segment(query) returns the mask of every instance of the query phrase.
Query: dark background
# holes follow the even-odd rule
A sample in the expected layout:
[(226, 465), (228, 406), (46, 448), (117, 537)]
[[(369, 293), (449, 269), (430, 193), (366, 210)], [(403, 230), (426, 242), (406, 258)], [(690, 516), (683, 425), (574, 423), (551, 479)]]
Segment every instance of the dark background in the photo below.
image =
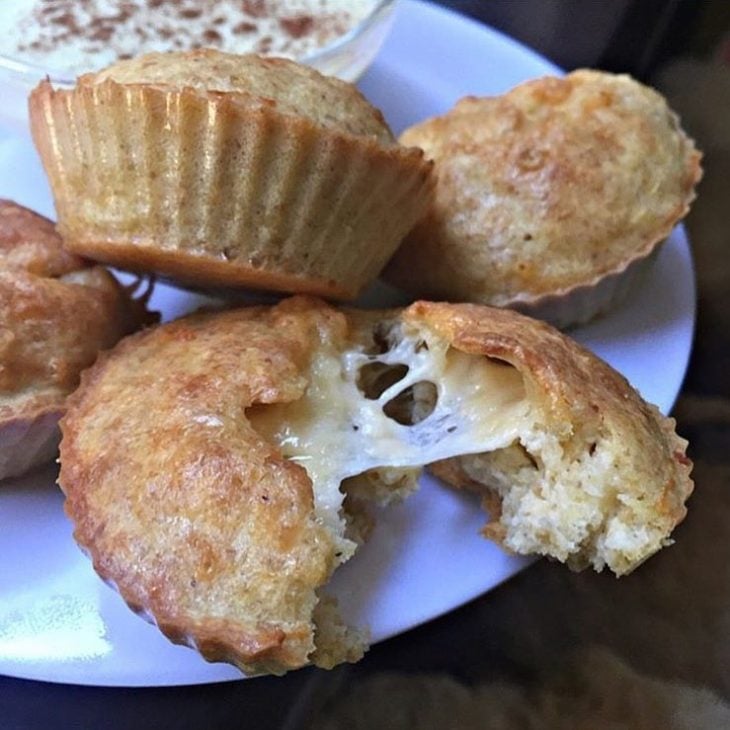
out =
[(685, 54), (702, 55), (715, 46), (730, 25), (730, 3), (722, 0), (438, 0), (440, 4), (484, 22), (538, 51), (566, 70), (582, 67), (594, 67), (615, 72), (628, 72), (643, 80), (648, 80), (656, 68), (672, 56)]

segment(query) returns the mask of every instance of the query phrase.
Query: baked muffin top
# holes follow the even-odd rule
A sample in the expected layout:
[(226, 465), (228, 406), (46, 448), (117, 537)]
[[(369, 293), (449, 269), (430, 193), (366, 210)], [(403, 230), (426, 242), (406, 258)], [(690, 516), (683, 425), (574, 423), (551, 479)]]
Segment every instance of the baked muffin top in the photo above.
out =
[(93, 362), (99, 350), (109, 347), (125, 334), (154, 319), (146, 313), (143, 304), (134, 302), (106, 270), (66, 251), (51, 221), (8, 200), (0, 200), (0, 422), (45, 407), (46, 402), (56, 405), (78, 384), (79, 372)]
[(57, 277), (72, 271), (89, 267), (90, 263), (68, 251), (56, 230), (53, 222), (24, 207), (5, 199), (0, 199), (0, 270), (12, 269), (46, 277)]
[(50, 220), (8, 200), (0, 200), (0, 479), (21, 474), (29, 467), (51, 458), (58, 439), (57, 421), (64, 409), (66, 397), (78, 384), (81, 371), (93, 363), (100, 351), (110, 347), (126, 334), (157, 319), (145, 309), (144, 298), (137, 302), (105, 269), (68, 252)]
[(99, 84), (109, 80), (126, 85), (146, 84), (167, 89), (189, 88), (204, 93), (216, 93), (235, 94), (241, 104), (273, 107), (280, 113), (295, 117), (304, 117), (321, 126), (358, 136), (370, 136), (387, 145), (394, 144), (394, 139), (380, 111), (371, 105), (354, 85), (322, 74), (315, 70), (287, 59), (264, 57), (253, 54), (237, 55), (209, 49), (186, 52), (151, 53), (120, 61), (97, 73), (80, 76), (79, 85)]
[(445, 115), (420, 123), (402, 133), (401, 143), (421, 146), (436, 162), (438, 181), (435, 205), (398, 254), (389, 273), (394, 281), (422, 295), (483, 302), (502, 306), (572, 289), (623, 269), (636, 258), (646, 256), (687, 211), (700, 175), (700, 155), (661, 95), (628, 77), (581, 69), (563, 78), (547, 77), (525, 83), (501, 96), (484, 98), (466, 97)]

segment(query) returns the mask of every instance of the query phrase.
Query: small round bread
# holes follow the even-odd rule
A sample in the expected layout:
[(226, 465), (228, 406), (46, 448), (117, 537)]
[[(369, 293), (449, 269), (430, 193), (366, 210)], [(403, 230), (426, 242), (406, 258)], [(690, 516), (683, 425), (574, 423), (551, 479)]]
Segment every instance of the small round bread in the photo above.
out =
[(335, 568), (353, 554), (362, 535), (357, 528), (360, 506), (368, 501), (386, 503), (413, 490), (419, 469), (427, 464), (453, 486), (478, 489), (492, 517), (484, 533), (514, 552), (547, 555), (573, 565), (626, 573), (663, 546), (682, 517), (692, 485), (684, 441), (675, 434), (673, 422), (645, 403), (617, 372), (551, 327), (513, 312), (467, 305), (417, 303), (402, 312), (338, 311), (317, 300), (291, 298), (278, 305), (196, 314), (126, 339), (85, 373), (62, 424), (60, 483), (78, 543), (89, 554), (99, 575), (118, 589), (125, 601), (174, 641), (194, 646), (207, 660), (232, 662), (247, 672), (284, 672), (310, 663), (325, 667), (361, 657), (366, 642), (363, 632), (346, 627), (323, 589)]
[(202, 50), (183, 53), (155, 53), (117, 63), (102, 72), (81, 76), (73, 90), (55, 89), (45, 81), (30, 95), (30, 112), (33, 137), (50, 180), (59, 217), (59, 228), (72, 251), (126, 269), (157, 272), (198, 287), (240, 287), (315, 294), (336, 299), (352, 299), (376, 277), (409, 229), (424, 212), (432, 195), (431, 166), (421, 151), (398, 146), (379, 111), (369, 104), (354, 86), (288, 60)]
[(92, 265), (65, 250), (51, 221), (10, 201), (0, 199), (0, 479), (19, 475), (32, 467), (50, 461), (57, 453), (59, 434), (57, 422), (64, 410), (67, 395), (77, 386), (81, 370), (92, 364), (100, 350), (111, 347), (123, 336), (151, 319), (140, 302), (135, 302), (104, 268)]
[(466, 97), (445, 115), (415, 125), (402, 134), (401, 143), (421, 146), (436, 163), (437, 185), (435, 203), (401, 247), (387, 269), (385, 278), (416, 296), (518, 308), (562, 327), (585, 321), (617, 304), (639, 279), (652, 254), (688, 210), (701, 175), (700, 156), (662, 96), (626, 76), (581, 69), (563, 78), (546, 77), (522, 84), (502, 96), (487, 98)]

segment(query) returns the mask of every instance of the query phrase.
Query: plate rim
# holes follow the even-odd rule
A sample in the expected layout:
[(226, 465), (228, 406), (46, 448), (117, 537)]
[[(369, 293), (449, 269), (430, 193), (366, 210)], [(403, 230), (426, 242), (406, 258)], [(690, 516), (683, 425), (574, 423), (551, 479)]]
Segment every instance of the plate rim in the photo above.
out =
[[(395, 25), (414, 12), (433, 16), (431, 22), (445, 21), (456, 26), (470, 28), (469, 32), (484, 36), (486, 47), (493, 43), (499, 43), (511, 53), (517, 53), (531, 64), (538, 66), (547, 73), (563, 73), (556, 65), (535, 51), (503, 33), (475, 19), (449, 8), (421, 0), (399, 0), (395, 10)], [(51, 676), (53, 672), (32, 672), (32, 663), (27, 672), (19, 671), (8, 673), (2, 668), (2, 675), (13, 678), (80, 686), (113, 688), (111, 687), (169, 687), (192, 686), (249, 679), (243, 675), (231, 676), (199, 677), (188, 680), (183, 679), (152, 682), (149, 677), (135, 681), (121, 677), (116, 681), (106, 678), (102, 681), (91, 675), (83, 678), (66, 676)], [(511, 578), (533, 560), (526, 559), (520, 568), (503, 576), (500, 580), (477, 593), (469, 596), (439, 613), (427, 616), (410, 624), (406, 627), (379, 637), (374, 644), (421, 625), (484, 595)], [(693, 298), (692, 321), (689, 346), (684, 359), (682, 376), (671, 399), (673, 404), (680, 391), (689, 363), (695, 329), (696, 305), (696, 279), (693, 267), (690, 274)], [(692, 258), (684, 229), (679, 227), (686, 255), (692, 268)], [(208, 672), (214, 673), (221, 665), (203, 663), (199, 671), (202, 675)], [(382, 53), (374, 62), (375, 67), (382, 58)], [(384, 47), (387, 53), (387, 39)], [(139, 675), (145, 675), (144, 669)]]

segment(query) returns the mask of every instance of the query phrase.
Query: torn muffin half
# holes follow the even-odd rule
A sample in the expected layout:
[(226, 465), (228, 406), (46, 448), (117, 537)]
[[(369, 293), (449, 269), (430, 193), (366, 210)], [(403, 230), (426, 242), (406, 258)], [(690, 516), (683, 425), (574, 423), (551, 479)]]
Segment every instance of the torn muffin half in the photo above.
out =
[(337, 310), (317, 300), (294, 297), (274, 307), (257, 307), (194, 315), (126, 339), (85, 374), (62, 425), (60, 482), (77, 539), (101, 577), (113, 584), (132, 608), (156, 623), (171, 640), (193, 646), (208, 660), (232, 662), (247, 673), (279, 673), (308, 664), (329, 667), (361, 657), (367, 641), (364, 631), (347, 627), (323, 589), (336, 567), (352, 556), (368, 529), (361, 504), (400, 499), (413, 489), (424, 464), (452, 485), (482, 492), (492, 520), (484, 532), (515, 552), (548, 555), (581, 567), (589, 564), (624, 574), (668, 542), (673, 527), (682, 519), (692, 486), (684, 441), (675, 435), (673, 423), (643, 401), (620, 374), (556, 330), (515, 313), (478, 306), (417, 303), (402, 311), (372, 312)]

